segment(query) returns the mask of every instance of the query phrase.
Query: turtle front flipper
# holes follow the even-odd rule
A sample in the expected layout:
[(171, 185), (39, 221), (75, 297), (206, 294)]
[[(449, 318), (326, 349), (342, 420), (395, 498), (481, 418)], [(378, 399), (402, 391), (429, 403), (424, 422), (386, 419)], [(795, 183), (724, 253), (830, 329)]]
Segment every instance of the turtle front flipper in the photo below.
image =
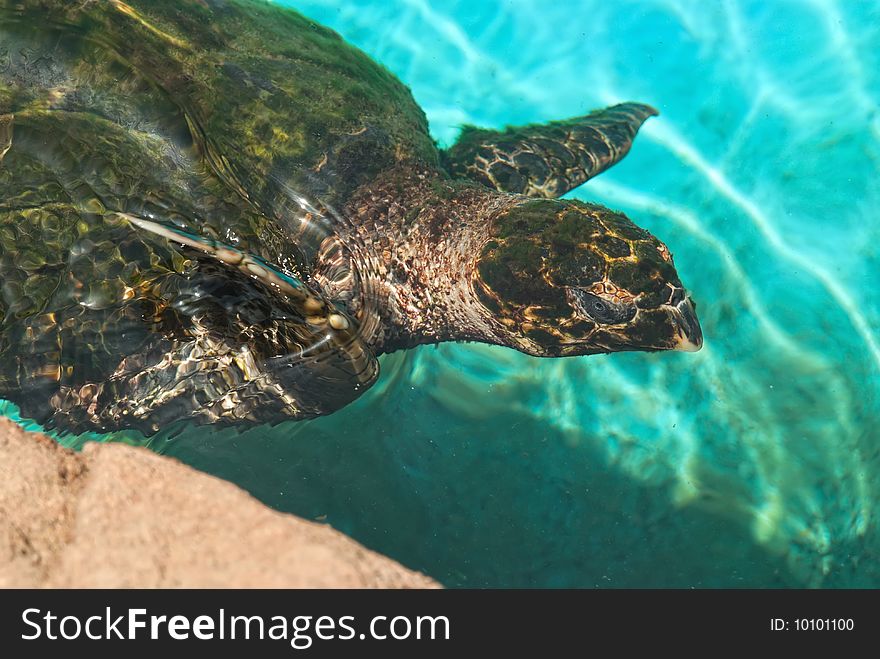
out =
[[(149, 434), (174, 421), (269, 423), (330, 413), (358, 397), (378, 376), (378, 364), (353, 320), (300, 278), (297, 255), (284, 242), (285, 233), (271, 219), (258, 214), (225, 189), (183, 148), (154, 131), (129, 130), (94, 114), (48, 110), (39, 107), (4, 116), (0, 170), (0, 397), (19, 405), (21, 415), (48, 426), (77, 433), (135, 428)], [(216, 239), (225, 234), (235, 246)]]
[[(123, 213), (109, 212), (90, 219), (92, 230), (65, 250), (52, 249), (53, 258), (44, 262), (33, 249), (9, 245), (0, 262), (11, 277), (3, 291), (10, 300), (3, 322), (0, 352), (0, 396), (19, 405), (22, 415), (54, 428), (76, 432), (135, 428), (149, 434), (183, 418), (203, 423), (274, 423), (330, 413), (357, 398), (378, 376), (378, 361), (362, 340), (354, 321), (300, 280), (236, 248)], [(71, 206), (56, 204), (46, 208), (17, 212), (26, 228), (34, 222), (64, 227), (82, 219)]]
[(659, 114), (652, 106), (635, 103), (623, 103), (579, 117), (563, 121), (509, 128), (504, 131), (493, 131), (470, 127), (464, 128), (456, 144), (443, 153), (445, 167), (455, 177), (469, 178), (499, 191), (518, 193), (536, 197), (556, 198), (562, 195), (609, 168), (626, 155), (638, 130), (647, 118)]

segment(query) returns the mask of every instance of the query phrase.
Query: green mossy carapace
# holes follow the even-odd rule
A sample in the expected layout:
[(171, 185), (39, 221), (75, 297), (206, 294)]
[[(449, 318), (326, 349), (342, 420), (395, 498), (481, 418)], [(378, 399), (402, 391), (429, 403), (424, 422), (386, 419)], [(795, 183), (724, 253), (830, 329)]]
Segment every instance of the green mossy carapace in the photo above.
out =
[(403, 83), (333, 32), (286, 8), (255, 0), (145, 0), (86, 2), (0, 0), (0, 396), (17, 403), (23, 415), (51, 427), (75, 432), (133, 427), (149, 434), (181, 418), (204, 423), (272, 423), (330, 413), (362, 394), (378, 377), (377, 355), (426, 343), (470, 340), (508, 346), (541, 357), (627, 350), (699, 349), (700, 326), (665, 245), (617, 212), (558, 197), (625, 156), (639, 127), (655, 110), (629, 102), (569, 120), (493, 131), (468, 128), (453, 148), (438, 152), (423, 113)]

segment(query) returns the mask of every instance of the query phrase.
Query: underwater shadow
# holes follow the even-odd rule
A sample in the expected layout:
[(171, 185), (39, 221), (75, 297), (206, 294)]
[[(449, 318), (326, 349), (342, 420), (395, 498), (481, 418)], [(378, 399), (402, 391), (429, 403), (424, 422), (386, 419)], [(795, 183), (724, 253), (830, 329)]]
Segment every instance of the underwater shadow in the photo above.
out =
[(378, 406), (371, 395), (331, 417), (240, 432), (231, 429), (208, 433), (188, 427), (174, 437), (153, 443), (152, 448), (239, 485), (273, 508), (328, 523), (369, 547), (433, 577), (448, 587), (787, 587), (804, 585), (789, 569), (785, 556), (758, 544), (747, 527), (732, 516), (718, 513), (718, 502), (675, 504), (664, 487), (646, 486), (609, 465), (607, 457), (585, 442), (574, 445), (558, 430), (522, 413), (468, 420), (451, 415), (417, 388), (399, 387)]

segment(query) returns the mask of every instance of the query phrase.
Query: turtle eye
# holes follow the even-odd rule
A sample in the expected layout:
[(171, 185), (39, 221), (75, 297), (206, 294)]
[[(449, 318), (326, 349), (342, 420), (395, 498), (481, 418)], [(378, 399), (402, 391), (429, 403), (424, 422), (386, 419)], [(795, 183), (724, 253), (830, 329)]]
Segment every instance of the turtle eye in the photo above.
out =
[(635, 306), (631, 304), (618, 304), (577, 288), (568, 289), (571, 302), (579, 315), (588, 317), (601, 324), (618, 324), (627, 322), (635, 316)]

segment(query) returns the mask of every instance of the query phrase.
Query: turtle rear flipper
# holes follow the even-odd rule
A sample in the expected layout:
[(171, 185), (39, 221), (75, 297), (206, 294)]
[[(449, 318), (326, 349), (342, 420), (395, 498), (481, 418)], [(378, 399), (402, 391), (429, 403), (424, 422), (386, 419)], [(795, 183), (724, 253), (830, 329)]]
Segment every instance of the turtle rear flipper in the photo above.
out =
[(443, 153), (444, 165), (453, 176), (468, 178), (500, 191), (525, 194), (529, 196), (554, 198), (562, 195), (612, 166), (626, 155), (638, 130), (647, 118), (659, 114), (653, 107), (637, 103), (623, 103), (579, 117), (563, 121), (509, 128), (504, 131), (492, 131), (466, 126), (456, 144)]

